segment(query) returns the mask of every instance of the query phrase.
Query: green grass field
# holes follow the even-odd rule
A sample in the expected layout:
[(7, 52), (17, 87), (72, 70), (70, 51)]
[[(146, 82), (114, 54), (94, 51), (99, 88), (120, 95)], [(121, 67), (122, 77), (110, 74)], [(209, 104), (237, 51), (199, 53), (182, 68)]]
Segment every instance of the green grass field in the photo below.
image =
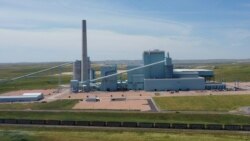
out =
[(138, 113), (130, 112), (126, 113), (112, 112), (60, 112), (42, 112), (20, 111), (1, 111), (0, 114), (0, 118), (24, 119), (39, 119), (66, 120), (72, 120), (95, 121), (118, 121), (147, 122), (153, 122), (176, 123), (207, 123), (230, 124), (250, 124), (250, 117), (248, 116), (239, 115), (221, 114), (194, 114), (172, 113)]
[[(35, 89), (45, 89), (54, 88), (58, 87), (59, 78), (57, 74), (59, 73), (59, 69), (55, 69), (47, 72), (42, 73), (15, 81), (13, 81), (6, 83), (0, 81), (0, 94), (5, 92), (14, 91), (12, 90)], [(15, 77), (24, 75), (38, 71), (51, 67), (58, 65), (63, 63), (37, 63), (33, 64), (1, 64), (0, 67), (0, 79), (3, 79), (7, 80)], [(61, 84), (67, 84), (69, 83), (72, 76), (68, 75), (62, 75), (61, 80)], [(61, 71), (64, 72), (68, 72), (72, 71), (72, 67), (73, 66), (70, 65), (62, 67)]]
[(180, 133), (176, 131), (159, 131), (131, 130), (123, 130), (117, 129), (113, 130), (97, 129), (91, 129), (57, 128), (33, 127), (16, 127), (0, 126), (0, 139), (3, 141), (129, 141), (187, 141), (245, 141), (250, 140), (250, 135), (246, 133), (237, 133), (221, 132), (217, 133), (213, 132), (208, 133), (204, 132), (188, 132), (188, 131)]
[[(7, 79), (23, 75), (34, 72), (39, 71), (43, 69), (45, 69), (62, 64), (65, 62), (60, 62), (62, 63), (43, 63), (19, 64), (0, 64), (0, 79)], [(72, 65), (68, 65), (61, 68), (63, 72), (68, 72), (72, 71)], [(56, 69), (52, 70), (41, 74), (51, 75), (52, 74), (57, 74), (59, 71), (59, 69)]]
[(215, 80), (220, 81), (229, 82), (233, 82), (237, 80), (242, 82), (249, 82), (250, 80), (250, 74), (249, 76), (250, 70), (250, 64), (248, 63), (243, 63), (241, 64), (229, 64), (215, 65), (215, 67), (213, 68), (215, 76)]
[[(41, 89), (46, 89), (57, 88), (58, 86), (58, 77), (54, 76), (49, 76), (51, 77), (46, 76), (42, 76), (40, 77), (26, 78), (21, 80), (10, 82), (9, 82), (5, 84), (0, 84), (0, 94), (6, 92), (17, 90), (24, 90)], [(71, 76), (62, 76), (61, 80), (61, 84), (68, 84), (70, 82)]]
[(155, 97), (153, 98), (159, 108), (163, 110), (185, 111), (228, 111), (236, 109), (240, 107), (246, 106), (250, 106), (250, 95), (212, 95), (208, 96), (192, 96), (172, 97)]
[(77, 100), (59, 100), (55, 101), (47, 103), (21, 103), (5, 104), (1, 103), (0, 106), (0, 110), (27, 110), (25, 109), (32, 110), (68, 110), (72, 109), (72, 107), (79, 101)]

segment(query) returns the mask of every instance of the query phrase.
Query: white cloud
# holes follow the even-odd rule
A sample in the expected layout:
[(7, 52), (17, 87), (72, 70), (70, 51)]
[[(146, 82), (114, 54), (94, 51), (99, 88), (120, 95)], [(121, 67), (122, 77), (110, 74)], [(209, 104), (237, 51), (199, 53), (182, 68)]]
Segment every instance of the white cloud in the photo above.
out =
[(38, 29), (71, 27), (72, 28), (80, 27), (80, 21), (83, 19), (87, 19), (89, 28), (93, 29), (110, 30), (125, 34), (152, 35), (189, 35), (192, 31), (192, 26), (184, 23), (172, 20), (162, 19), (149, 17), (146, 15), (138, 15), (137, 13), (133, 13), (133, 11), (125, 12), (126, 10), (119, 9), (119, 6), (112, 10), (110, 7), (98, 4), (98, 2), (83, 2), (79, 1), (77, 6), (75, 1), (73, 6), (64, 3), (72, 3), (73, 2), (62, 0), (58, 0), (54, 2), (35, 1), (27, 0), (24, 2), (14, 1), (16, 2), (10, 2), (5, 0), (4, 2), (8, 5), (5, 7), (0, 7), (0, 28), (19, 29)]
[[(161, 19), (153, 17), (150, 17), (146, 14), (138, 14), (133, 11), (125, 12), (128, 10), (118, 7), (112, 9), (108, 6), (102, 6), (97, 3), (93, 3), (83, 4), (81, 0), (77, 2), (72, 6), (70, 1), (65, 1), (57, 0), (52, 3), (48, 0), (36, 1), (29, 0), (23, 1), (17, 1), (1, 0), (7, 5), (0, 7), (0, 62), (38, 61), (68, 61), (80, 58), (81, 44), (81, 19), (87, 19), (88, 23), (88, 41), (89, 53), (93, 61), (94, 60), (119, 59), (141, 59), (143, 50), (156, 49), (170, 51), (171, 55), (175, 59), (200, 59), (223, 58), (249, 58), (248, 52), (250, 51), (248, 47), (249, 31), (244, 29), (223, 31), (220, 38), (217, 33), (214, 33), (215, 37), (208, 37), (204, 34), (213, 27), (207, 28), (206, 25), (203, 29), (193, 26), (198, 23), (189, 24), (173, 20), (168, 20), (168, 18)], [(239, 55), (235, 54), (238, 50), (235, 47), (236, 46), (246, 50)]]
[[(212, 53), (214, 51), (207, 48), (210, 46), (217, 46), (216, 44), (206, 41), (201, 38), (184, 36), (167, 36), (159, 37), (140, 35), (127, 35), (109, 31), (93, 30), (88, 30), (88, 46), (89, 54), (92, 60), (126, 59), (141, 59), (143, 50), (158, 49), (169, 51), (175, 59), (195, 59), (200, 58), (202, 59), (213, 58), (215, 53), (211, 54), (211, 56), (204, 56), (208, 53)], [(9, 30), (1, 29), (0, 32), (0, 58), (1, 62), (14, 62), (19, 61), (23, 62), (42, 61), (71, 61), (80, 58), (81, 52), (81, 29), (58, 29), (38, 31)], [(216, 53), (220, 53), (219, 49)]]

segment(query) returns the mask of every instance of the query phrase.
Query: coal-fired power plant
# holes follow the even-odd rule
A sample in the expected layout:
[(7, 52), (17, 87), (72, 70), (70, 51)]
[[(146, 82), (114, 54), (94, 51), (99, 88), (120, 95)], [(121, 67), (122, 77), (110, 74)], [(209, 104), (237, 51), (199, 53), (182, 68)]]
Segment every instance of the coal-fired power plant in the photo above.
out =
[(86, 20), (82, 20), (82, 57), (80, 62), (80, 60), (76, 60), (73, 64), (73, 80), (71, 80), (71, 87), (72, 91), (77, 92), (79, 91), (79, 87), (80, 88), (84, 89), (84, 91), (89, 91), (89, 87), (90, 71), (90, 59), (87, 54), (87, 25)]
[[(73, 80), (71, 80), (71, 91), (74, 93), (80, 92), (97, 91), (115, 91), (134, 90), (157, 91), (181, 91), (194, 90), (217, 89), (221, 90), (226, 89), (226, 85), (222, 83), (210, 82), (211, 78), (215, 76), (212, 70), (202, 69), (174, 69), (174, 65), (170, 56), (168, 52), (166, 57), (165, 55), (165, 51), (158, 50), (144, 51), (143, 54), (143, 60), (144, 64), (140, 66), (128, 66), (126, 71), (119, 72), (116, 65), (102, 65), (99, 70), (95, 70), (91, 68), (91, 63), (87, 53), (87, 25), (86, 20), (82, 20), (82, 57), (81, 61), (78, 60), (74, 62), (73, 67)], [(127, 74), (125, 80), (118, 79), (123, 73)], [(95, 71), (100, 71), (100, 77), (96, 78)]]

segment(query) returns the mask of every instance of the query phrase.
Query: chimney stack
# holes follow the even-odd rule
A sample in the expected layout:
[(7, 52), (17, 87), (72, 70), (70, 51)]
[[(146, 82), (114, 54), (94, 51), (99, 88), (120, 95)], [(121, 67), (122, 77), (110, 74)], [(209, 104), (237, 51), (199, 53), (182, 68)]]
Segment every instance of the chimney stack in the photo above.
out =
[(81, 82), (87, 81), (89, 78), (89, 60), (87, 54), (87, 29), (86, 20), (83, 20), (82, 23), (82, 56), (81, 71)]

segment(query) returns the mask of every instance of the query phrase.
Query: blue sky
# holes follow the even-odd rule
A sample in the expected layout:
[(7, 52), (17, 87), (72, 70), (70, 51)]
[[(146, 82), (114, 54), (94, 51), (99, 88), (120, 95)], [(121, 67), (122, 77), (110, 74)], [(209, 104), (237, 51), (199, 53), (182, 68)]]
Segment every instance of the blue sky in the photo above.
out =
[(27, 62), (62, 61), (72, 61), (80, 58), (81, 44), (81, 20), (86, 18), (88, 29), (88, 53), (92, 60), (131, 59), (141, 59), (143, 50), (159, 49), (169, 51), (173, 59), (239, 59), (250, 58), (250, 0), (0, 0), (0, 62)]

